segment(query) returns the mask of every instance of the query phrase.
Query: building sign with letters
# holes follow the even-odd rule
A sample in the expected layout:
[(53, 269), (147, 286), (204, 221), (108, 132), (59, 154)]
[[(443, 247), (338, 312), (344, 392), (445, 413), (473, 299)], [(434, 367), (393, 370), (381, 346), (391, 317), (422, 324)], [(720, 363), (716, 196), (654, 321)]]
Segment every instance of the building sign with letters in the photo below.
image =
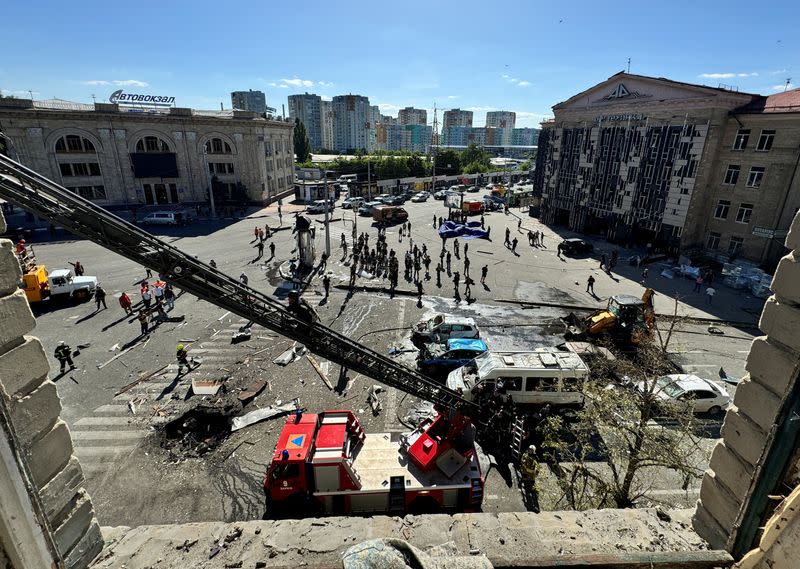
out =
[(597, 116), (596, 119), (597, 122), (611, 122), (634, 121), (640, 121), (646, 119), (646, 115), (640, 114), (616, 114), (614, 115), (609, 115)]
[(131, 103), (146, 104), (158, 106), (170, 106), (175, 103), (175, 96), (169, 96), (147, 95), (142, 94), (126, 93), (122, 90), (118, 90), (109, 95), (109, 101), (112, 103)]
[(777, 238), (781, 239), (786, 237), (788, 234), (788, 230), (777, 230), (759, 226), (755, 226), (752, 230), (752, 234), (756, 236), (768, 238), (772, 239)]
[(636, 98), (644, 98), (651, 97), (651, 95), (643, 94), (636, 91), (630, 91), (623, 83), (619, 83), (612, 92), (602, 98), (602, 100), (609, 101), (621, 99)]

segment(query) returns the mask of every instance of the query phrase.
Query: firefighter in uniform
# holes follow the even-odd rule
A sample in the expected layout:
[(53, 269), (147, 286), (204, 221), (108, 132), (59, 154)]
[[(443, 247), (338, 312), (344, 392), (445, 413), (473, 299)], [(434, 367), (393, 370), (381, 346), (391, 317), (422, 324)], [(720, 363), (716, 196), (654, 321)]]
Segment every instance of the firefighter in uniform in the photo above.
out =
[(540, 469), (540, 465), (536, 456), (536, 446), (531, 444), (523, 454), (520, 461), (520, 469), (522, 477), (523, 488), (529, 500), (530, 505), (533, 511), (537, 513), (540, 511), (537, 482), (537, 478)]
[(312, 323), (319, 320), (319, 317), (316, 311), (308, 302), (301, 298), (297, 291), (290, 291), (288, 294), (288, 309), (292, 314), (297, 319), (307, 323)]
[(194, 359), (190, 362), (188, 358), (188, 351), (183, 344), (177, 344), (176, 357), (178, 364), (178, 375), (181, 375), (184, 366), (187, 368), (187, 374), (192, 368), (192, 364), (195, 364)]
[(60, 373), (64, 374), (66, 364), (69, 364), (71, 370), (76, 369), (71, 358), (71, 348), (63, 341), (59, 341), (54, 353), (54, 355), (60, 364)]

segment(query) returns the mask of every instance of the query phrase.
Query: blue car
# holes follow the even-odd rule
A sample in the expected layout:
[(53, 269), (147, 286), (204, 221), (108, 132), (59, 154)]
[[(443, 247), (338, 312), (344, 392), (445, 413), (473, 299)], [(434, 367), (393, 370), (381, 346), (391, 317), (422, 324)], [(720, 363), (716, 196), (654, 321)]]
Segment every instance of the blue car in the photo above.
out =
[(488, 350), (486, 343), (482, 339), (454, 338), (443, 344), (430, 344), (419, 353), (418, 366), (421, 372), (431, 376), (441, 376), (468, 363), (476, 357)]

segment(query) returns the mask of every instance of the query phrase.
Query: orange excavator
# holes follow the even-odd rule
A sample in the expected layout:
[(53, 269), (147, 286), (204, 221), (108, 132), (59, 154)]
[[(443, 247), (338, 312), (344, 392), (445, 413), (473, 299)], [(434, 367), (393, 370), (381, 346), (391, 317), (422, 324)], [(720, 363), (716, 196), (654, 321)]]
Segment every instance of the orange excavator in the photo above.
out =
[(583, 318), (571, 313), (563, 319), (567, 327), (567, 336), (572, 338), (585, 337), (598, 337), (602, 335), (609, 335), (617, 342), (621, 344), (636, 345), (651, 337), (655, 324), (655, 314), (652, 300), (654, 293), (653, 288), (647, 288), (641, 299), (631, 295), (616, 295), (609, 298), (607, 307)]

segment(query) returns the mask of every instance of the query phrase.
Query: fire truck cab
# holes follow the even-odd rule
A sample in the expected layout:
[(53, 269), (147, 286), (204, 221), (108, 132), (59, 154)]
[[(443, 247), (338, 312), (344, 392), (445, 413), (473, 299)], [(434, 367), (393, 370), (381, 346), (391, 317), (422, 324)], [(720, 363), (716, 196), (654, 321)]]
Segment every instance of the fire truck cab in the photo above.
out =
[(327, 514), (383, 512), (392, 513), (442, 511), (473, 511), (479, 509), (482, 501), (484, 478), (474, 447), (474, 429), (468, 419), (458, 415), (453, 420), (440, 415), (409, 434), (393, 433), (366, 434), (358, 419), (350, 410), (333, 410), (317, 414), (298, 413), (288, 418), (280, 435), (264, 481), (268, 514), (284, 512), (299, 515), (301, 508)]

